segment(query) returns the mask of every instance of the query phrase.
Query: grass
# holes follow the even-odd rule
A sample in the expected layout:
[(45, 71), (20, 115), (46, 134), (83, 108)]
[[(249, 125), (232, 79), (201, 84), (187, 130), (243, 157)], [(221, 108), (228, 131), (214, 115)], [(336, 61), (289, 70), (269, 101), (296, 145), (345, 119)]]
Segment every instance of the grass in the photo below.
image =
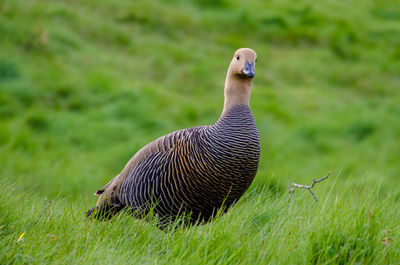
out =
[[(286, 197), (279, 197), (265, 187), (250, 192), (232, 209), (225, 215), (206, 225), (186, 228), (182, 227), (174, 231), (161, 232), (152, 224), (137, 220), (128, 215), (120, 214), (111, 221), (104, 222), (84, 221), (81, 212), (85, 207), (85, 203), (73, 203), (64, 199), (51, 202), (46, 199), (35, 197), (28, 198), (13, 187), (1, 195), (4, 202), (1, 209), (6, 215), (2, 217), (2, 228), (1, 255), (3, 264), (13, 263), (58, 264), (72, 263), (77, 264), (109, 264), (124, 263), (147, 264), (320, 264), (396, 264), (400, 257), (397, 231), (400, 227), (396, 211), (389, 209), (398, 203), (399, 198), (385, 194), (377, 187), (364, 188), (362, 184), (358, 189), (348, 188), (340, 192), (335, 185), (330, 187), (325, 186), (320, 192), (326, 194), (319, 204), (313, 202), (311, 196), (297, 194), (293, 203), (289, 204)], [(24, 232), (23, 240), (17, 239)]]
[[(77, 264), (109, 264), (124, 263), (147, 264), (314, 264), (396, 264), (400, 258), (398, 232), (400, 225), (396, 212), (392, 207), (398, 203), (399, 197), (385, 194), (376, 186), (365, 189), (363, 185), (356, 189), (350, 188), (339, 191), (335, 184), (330, 187), (326, 186), (319, 192), (326, 194), (318, 205), (308, 194), (296, 194), (294, 202), (289, 204), (286, 197), (278, 197), (265, 187), (247, 193), (240, 203), (223, 216), (209, 224), (197, 227), (181, 227), (174, 231), (163, 232), (157, 229), (155, 225), (134, 219), (130, 215), (121, 214), (109, 222), (83, 221), (81, 212), (85, 207), (85, 203), (72, 203), (65, 199), (52, 202), (38, 197), (27, 198), (12, 187), (0, 196), (4, 203), (1, 210), (6, 214), (2, 219), (2, 228), (1, 255), (3, 264), (13, 263), (58, 264), (72, 263)], [(23, 240), (17, 240), (24, 231)]]
[[(173, 263), (214, 264), (236, 263), (305, 264), (396, 264), (400, 261), (397, 214), (400, 195), (399, 185), (400, 129), (400, 76), (400, 8), (395, 0), (377, 1), (280, 1), (193, 0), (116, 2), (109, 0), (93, 1), (3, 0), (0, 4), (0, 184), (0, 264), (25, 263), (41, 264), (130, 263), (155, 264)], [(255, 181), (243, 199), (225, 215), (204, 226), (178, 229), (175, 233), (158, 231), (153, 225), (122, 215), (109, 222), (84, 222), (83, 213), (96, 202), (93, 192), (118, 173), (133, 154), (145, 144), (159, 136), (174, 130), (214, 122), (222, 110), (224, 77), (233, 51), (240, 47), (253, 47), (259, 56), (252, 93), (251, 106), (260, 134), (262, 151), (259, 171)], [(333, 176), (314, 188), (321, 202), (315, 203), (307, 192), (296, 192), (294, 204), (287, 204), (287, 187), (291, 181), (308, 184), (330, 171)], [(24, 231), (23, 241), (16, 242)]]

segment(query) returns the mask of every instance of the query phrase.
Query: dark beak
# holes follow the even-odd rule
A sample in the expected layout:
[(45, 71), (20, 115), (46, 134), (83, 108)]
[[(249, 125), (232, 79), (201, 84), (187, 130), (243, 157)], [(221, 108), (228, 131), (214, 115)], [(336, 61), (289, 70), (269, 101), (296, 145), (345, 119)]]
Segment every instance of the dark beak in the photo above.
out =
[(249, 63), (246, 61), (245, 67), (246, 68), (242, 69), (242, 73), (251, 78), (253, 78), (255, 76), (254, 69), (254, 63)]

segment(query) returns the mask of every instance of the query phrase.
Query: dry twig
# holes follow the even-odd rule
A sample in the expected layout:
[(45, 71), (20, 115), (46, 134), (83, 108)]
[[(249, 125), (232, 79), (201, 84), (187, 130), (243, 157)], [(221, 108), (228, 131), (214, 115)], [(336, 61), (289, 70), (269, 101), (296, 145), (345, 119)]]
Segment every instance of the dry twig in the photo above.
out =
[(290, 203), (293, 199), (294, 188), (303, 188), (308, 190), (313, 196), (316, 201), (318, 201), (318, 199), (312, 190), (312, 189), (316, 183), (318, 183), (328, 178), (330, 174), (330, 172), (328, 172), (328, 174), (324, 177), (318, 180), (314, 179), (312, 184), (310, 185), (303, 185), (292, 182), (289, 186)]

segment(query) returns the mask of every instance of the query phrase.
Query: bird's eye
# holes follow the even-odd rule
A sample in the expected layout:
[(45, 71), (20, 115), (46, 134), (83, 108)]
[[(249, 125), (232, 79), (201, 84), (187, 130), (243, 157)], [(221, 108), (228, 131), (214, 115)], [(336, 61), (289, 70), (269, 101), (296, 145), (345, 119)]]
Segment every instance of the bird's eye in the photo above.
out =
[(237, 56), (236, 59), (239, 60), (240, 58), (240, 56)]

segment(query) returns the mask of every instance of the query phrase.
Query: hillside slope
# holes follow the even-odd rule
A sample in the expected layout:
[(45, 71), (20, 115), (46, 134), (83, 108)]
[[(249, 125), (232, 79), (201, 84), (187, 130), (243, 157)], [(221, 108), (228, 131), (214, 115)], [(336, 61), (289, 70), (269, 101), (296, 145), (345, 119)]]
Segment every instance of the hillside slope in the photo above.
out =
[[(190, 262), (194, 264), (263, 263), (344, 263), (348, 262), (375, 263), (394, 263), (399, 257), (399, 240), (394, 234), (400, 227), (393, 219), (399, 210), (400, 132), (400, 7), (396, 0), (378, 1), (277, 1), (196, 0), (188, 1), (69, 1), (1, 0), (0, 5), (0, 178), (1, 188), (0, 213), (1, 263), (105, 263), (141, 262), (146, 263)], [(119, 172), (132, 155), (146, 143), (170, 131), (215, 122), (222, 111), (225, 74), (233, 52), (240, 47), (252, 47), (258, 54), (251, 104), (260, 134), (262, 150), (259, 172), (247, 195), (227, 216), (200, 228), (183, 229), (175, 234), (163, 234), (152, 226), (122, 215), (118, 221), (96, 224), (83, 222), (83, 213), (97, 199), (91, 194)], [(307, 193), (297, 192), (295, 205), (287, 204), (287, 187), (291, 181), (307, 184), (313, 179), (324, 176), (329, 170), (333, 173), (331, 178), (315, 187), (321, 203), (315, 204)], [(23, 232), (27, 232), (23, 243), (15, 243)], [(44, 199), (53, 201), (48, 208), (43, 208)], [(252, 225), (253, 220), (261, 220), (261, 225)]]

